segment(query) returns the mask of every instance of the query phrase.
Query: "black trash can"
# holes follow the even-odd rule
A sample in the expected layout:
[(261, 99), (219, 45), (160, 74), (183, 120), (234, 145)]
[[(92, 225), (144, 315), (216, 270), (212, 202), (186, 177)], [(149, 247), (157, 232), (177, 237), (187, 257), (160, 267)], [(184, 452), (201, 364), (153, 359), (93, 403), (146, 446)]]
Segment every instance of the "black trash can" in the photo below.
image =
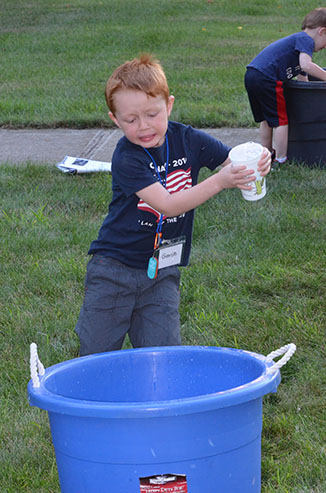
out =
[(326, 167), (326, 82), (322, 81), (311, 81), (305, 82), (294, 80), (284, 83), (284, 90), (287, 107), (289, 123), (288, 148), (288, 155), (289, 159), (294, 159), (312, 167), (317, 166)]

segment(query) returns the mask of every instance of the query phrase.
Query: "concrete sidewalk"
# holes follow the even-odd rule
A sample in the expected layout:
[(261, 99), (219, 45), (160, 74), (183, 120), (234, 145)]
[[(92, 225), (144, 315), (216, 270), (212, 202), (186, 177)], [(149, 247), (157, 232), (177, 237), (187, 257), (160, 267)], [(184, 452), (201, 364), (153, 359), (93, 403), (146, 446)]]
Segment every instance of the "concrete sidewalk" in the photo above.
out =
[[(40, 164), (54, 164), (58, 163), (67, 155), (75, 157), (81, 157), (106, 162), (110, 162), (117, 142), (123, 134), (119, 129), (106, 130), (100, 129), (84, 129), (80, 130), (70, 129), (57, 129), (35, 130), (31, 129), (19, 130), (0, 129), (0, 164), (6, 163), (11, 164), (18, 164), (28, 160)], [(218, 129), (203, 129), (208, 133), (212, 135), (226, 144), (232, 146), (243, 143), (247, 141), (259, 141), (259, 132), (258, 128), (246, 128), (242, 129), (234, 128), (222, 128)]]

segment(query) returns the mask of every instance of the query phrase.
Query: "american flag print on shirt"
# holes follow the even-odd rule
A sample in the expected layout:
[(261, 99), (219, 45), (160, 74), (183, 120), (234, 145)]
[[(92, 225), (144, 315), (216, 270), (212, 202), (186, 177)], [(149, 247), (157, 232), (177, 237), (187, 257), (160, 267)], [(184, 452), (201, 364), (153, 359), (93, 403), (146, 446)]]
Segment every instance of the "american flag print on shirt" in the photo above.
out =
[[(177, 170), (172, 172), (168, 174), (167, 179), (166, 188), (169, 193), (174, 193), (191, 188), (192, 186), (191, 168), (190, 167), (186, 170)], [(138, 203), (138, 209), (153, 213), (157, 218), (158, 221), (160, 217), (160, 213), (150, 206), (145, 202), (141, 198)], [(167, 217), (163, 216), (163, 220)]]

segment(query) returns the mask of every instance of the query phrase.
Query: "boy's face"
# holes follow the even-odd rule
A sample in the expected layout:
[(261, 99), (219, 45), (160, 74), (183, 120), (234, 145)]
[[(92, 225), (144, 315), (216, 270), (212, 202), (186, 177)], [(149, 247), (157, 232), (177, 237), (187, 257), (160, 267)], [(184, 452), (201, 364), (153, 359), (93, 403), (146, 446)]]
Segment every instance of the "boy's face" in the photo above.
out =
[(174, 97), (170, 96), (167, 104), (165, 100), (161, 95), (154, 97), (148, 96), (144, 91), (129, 89), (120, 89), (114, 95), (114, 100), (116, 111), (114, 116), (110, 111), (109, 116), (114, 123), (121, 129), (130, 142), (146, 148), (161, 146), (164, 142), (168, 123), (168, 118), (173, 107)]

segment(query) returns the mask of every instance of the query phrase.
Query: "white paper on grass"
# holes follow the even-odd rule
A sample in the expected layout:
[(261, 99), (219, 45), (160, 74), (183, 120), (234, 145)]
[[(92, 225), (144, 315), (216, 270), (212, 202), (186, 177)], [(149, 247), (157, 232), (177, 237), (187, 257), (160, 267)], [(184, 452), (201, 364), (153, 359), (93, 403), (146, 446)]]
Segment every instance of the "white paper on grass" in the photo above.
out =
[(65, 156), (61, 162), (55, 165), (61, 170), (66, 173), (77, 174), (83, 173), (102, 172), (102, 171), (111, 172), (111, 162), (105, 162), (97, 161), (79, 157)]

